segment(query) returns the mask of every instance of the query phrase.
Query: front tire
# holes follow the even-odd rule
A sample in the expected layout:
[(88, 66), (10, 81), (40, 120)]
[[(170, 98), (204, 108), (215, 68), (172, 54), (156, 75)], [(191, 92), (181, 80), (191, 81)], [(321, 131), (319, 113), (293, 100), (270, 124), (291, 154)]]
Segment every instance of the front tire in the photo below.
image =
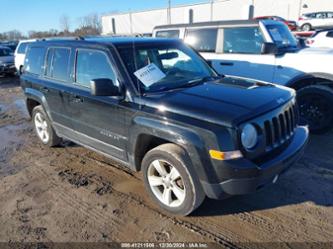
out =
[(40, 141), (45, 145), (52, 147), (59, 145), (61, 142), (61, 138), (58, 137), (53, 128), (49, 119), (42, 106), (36, 106), (33, 110), (32, 114), (32, 118), (34, 125), (35, 131)]
[(312, 85), (298, 90), (297, 95), (301, 121), (301, 124), (308, 124), (311, 132), (317, 134), (324, 133), (332, 129), (333, 125), (333, 90), (327, 86), (319, 85)]
[(301, 26), (303, 27), (301, 27), (302, 31), (303, 31), (307, 32), (312, 30), (312, 28), (311, 24), (307, 23)]
[(142, 167), (145, 186), (147, 191), (153, 200), (163, 209), (173, 214), (186, 216), (192, 212), (201, 205), (205, 197), (203, 190), (197, 177), (191, 166), (190, 159), (185, 150), (179, 146), (174, 144), (164, 144), (153, 149), (146, 154), (142, 162)]

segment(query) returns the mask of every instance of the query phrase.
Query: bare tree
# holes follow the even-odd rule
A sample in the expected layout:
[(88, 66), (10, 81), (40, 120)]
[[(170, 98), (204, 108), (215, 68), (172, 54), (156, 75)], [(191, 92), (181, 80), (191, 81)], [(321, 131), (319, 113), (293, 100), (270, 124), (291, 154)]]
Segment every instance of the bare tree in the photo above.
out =
[(66, 15), (62, 15), (60, 18), (59, 23), (60, 21), (60, 29), (65, 33), (63, 34), (68, 34), (70, 29), (70, 18)]
[(79, 18), (79, 28), (75, 30), (75, 34), (78, 35), (84, 36), (85, 35), (100, 35), (102, 30), (102, 27), (100, 17), (96, 14), (92, 14)]

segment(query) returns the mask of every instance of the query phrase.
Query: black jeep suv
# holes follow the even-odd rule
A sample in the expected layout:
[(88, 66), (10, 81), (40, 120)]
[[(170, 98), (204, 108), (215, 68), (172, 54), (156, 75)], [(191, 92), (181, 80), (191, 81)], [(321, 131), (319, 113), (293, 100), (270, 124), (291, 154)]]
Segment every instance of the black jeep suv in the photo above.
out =
[(219, 199), (234, 195), (240, 195), (252, 192), (270, 183), (275, 183), (279, 176), (301, 156), (308, 139), (308, 129), (297, 125), (298, 115), (295, 99), (295, 91), (287, 88), (245, 79), (220, 76), (195, 52), (178, 40), (131, 38), (84, 38), (69, 40), (46, 40), (32, 43), (28, 49), (21, 83), (27, 99), (27, 108), (32, 117), (37, 135), (45, 145), (54, 146), (60, 143), (62, 138), (66, 138), (119, 161), (135, 171), (142, 171), (146, 188), (151, 197), (164, 209), (175, 214), (187, 215), (199, 206), (206, 196)]

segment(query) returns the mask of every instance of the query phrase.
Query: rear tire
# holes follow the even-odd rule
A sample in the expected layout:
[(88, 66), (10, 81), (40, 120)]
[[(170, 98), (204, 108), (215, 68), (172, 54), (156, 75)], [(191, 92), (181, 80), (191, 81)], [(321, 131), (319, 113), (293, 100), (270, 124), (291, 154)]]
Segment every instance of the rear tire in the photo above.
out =
[(61, 138), (57, 136), (56, 132), (55, 132), (49, 119), (42, 106), (40, 105), (34, 108), (32, 112), (32, 118), (34, 125), (35, 131), (40, 141), (45, 145), (52, 147), (56, 146), (60, 144), (62, 140)]
[(142, 168), (145, 186), (147, 191), (152, 199), (163, 209), (172, 214), (187, 216), (188, 215), (201, 205), (205, 197), (205, 196), (200, 183), (191, 165), (191, 161), (185, 150), (179, 146), (174, 144), (164, 144), (149, 151), (145, 156), (142, 162)]
[(311, 24), (307, 23), (305, 24), (303, 24), (301, 28), (303, 32), (304, 31), (307, 32), (312, 30), (312, 28)]
[(319, 85), (312, 85), (298, 90), (297, 95), (301, 121), (301, 124), (308, 124), (311, 132), (315, 134), (319, 134), (324, 133), (332, 129), (333, 125), (333, 90), (327, 86)]

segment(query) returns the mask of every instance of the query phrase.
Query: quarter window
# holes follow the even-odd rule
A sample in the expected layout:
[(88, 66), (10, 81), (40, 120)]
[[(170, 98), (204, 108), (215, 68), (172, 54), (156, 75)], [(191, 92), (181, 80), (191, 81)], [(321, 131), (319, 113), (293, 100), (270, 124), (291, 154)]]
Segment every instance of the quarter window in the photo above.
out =
[(44, 65), (45, 49), (42, 47), (31, 47), (25, 60), (25, 71), (33, 74), (37, 74), (39, 75), (42, 71), (42, 66)]
[(167, 30), (165, 31), (160, 31), (156, 32), (156, 37), (161, 38), (179, 38), (179, 34), (180, 34), (179, 30)]
[(26, 52), (27, 47), (29, 43), (21, 43), (19, 47), (18, 48), (17, 53), (20, 54), (25, 54)]
[(230, 53), (251, 54), (260, 54), (262, 45), (264, 41), (262, 34), (259, 27), (242, 27), (240, 28), (228, 28), (224, 29), (224, 33), (223, 50), (224, 53)]
[(328, 32), (326, 36), (332, 38), (333, 38), (333, 31), (329, 31), (331, 32)]
[(79, 50), (77, 54), (76, 75), (76, 82), (81, 85), (85, 87), (90, 87), (90, 81), (96, 79), (104, 79), (102, 78), (111, 79), (116, 84), (116, 79), (115, 74), (107, 57), (105, 53), (97, 51), (83, 50)]
[(200, 52), (215, 52), (216, 48), (217, 40), (217, 32), (218, 32), (217, 28), (210, 28), (208, 29), (204, 29), (188, 30), (185, 42), (192, 46), (193, 48)]

